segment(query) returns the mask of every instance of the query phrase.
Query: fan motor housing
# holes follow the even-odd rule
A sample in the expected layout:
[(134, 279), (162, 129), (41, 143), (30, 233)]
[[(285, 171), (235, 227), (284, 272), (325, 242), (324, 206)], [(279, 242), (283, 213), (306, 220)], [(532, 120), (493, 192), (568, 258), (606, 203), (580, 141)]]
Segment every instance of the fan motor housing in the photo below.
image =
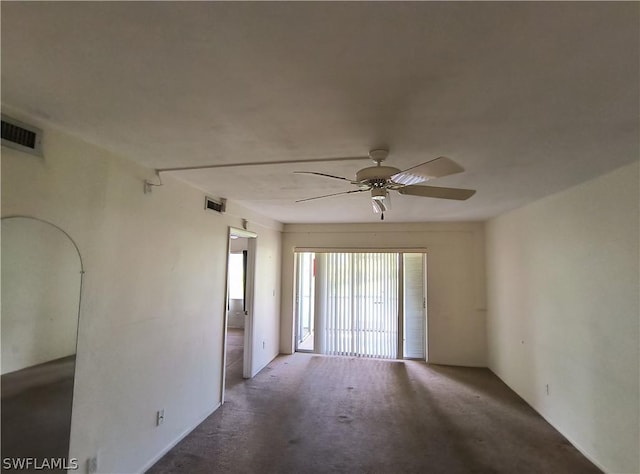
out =
[(362, 169), (356, 173), (356, 181), (360, 182), (374, 180), (388, 180), (392, 176), (400, 172), (399, 168), (384, 166), (375, 166)]

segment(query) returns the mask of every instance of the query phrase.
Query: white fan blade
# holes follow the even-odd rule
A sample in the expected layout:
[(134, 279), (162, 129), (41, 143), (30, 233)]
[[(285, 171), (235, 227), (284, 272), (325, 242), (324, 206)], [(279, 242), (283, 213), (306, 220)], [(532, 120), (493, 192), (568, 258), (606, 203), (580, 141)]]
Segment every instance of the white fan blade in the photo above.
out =
[(414, 185), (426, 181), (430, 179), (437, 178), (457, 173), (464, 171), (464, 168), (452, 160), (446, 157), (440, 157), (400, 172), (391, 176), (391, 180), (395, 183), (406, 185)]
[(303, 202), (328, 197), (347, 194), (368, 191), (368, 189), (359, 189), (357, 190), (348, 191), (344, 192), (334, 193), (326, 195), (318, 196), (295, 201), (296, 202)]
[(296, 171), (293, 173), (298, 174), (308, 174), (315, 175), (332, 178), (343, 180), (347, 181), (351, 183), (356, 184), (356, 183), (349, 179), (341, 177), (323, 173), (316, 172), (300, 171)]
[(456, 188), (452, 188), (428, 186), (420, 186), (413, 185), (409, 186), (406, 186), (397, 190), (400, 194), (407, 195), (456, 200), (465, 200), (473, 196), (476, 192), (475, 190)]

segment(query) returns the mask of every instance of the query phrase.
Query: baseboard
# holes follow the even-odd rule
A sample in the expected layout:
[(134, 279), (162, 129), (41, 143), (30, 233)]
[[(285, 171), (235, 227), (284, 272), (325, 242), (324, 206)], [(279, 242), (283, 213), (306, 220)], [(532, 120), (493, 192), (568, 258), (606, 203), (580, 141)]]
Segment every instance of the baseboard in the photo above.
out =
[[(183, 439), (190, 433), (208, 417), (216, 411), (222, 405), (219, 403), (208, 413), (207, 413), (192, 425), (185, 430), (180, 434), (171, 442), (155, 456), (144, 465), (140, 472), (143, 473), (147, 471), (167, 453), (172, 449)], [(277, 353), (252, 376), (255, 376), (276, 358), (281, 354)]]
[(508, 387), (516, 393), (523, 400), (540, 416), (565, 438), (584, 456), (604, 473), (609, 472), (605, 467), (596, 460), (578, 443), (559, 428), (533, 405), (522, 394), (518, 392), (501, 377), (490, 367), (487, 368)]
[(556, 427), (552, 422), (539, 412), (533, 407), (532, 407), (540, 416), (559, 432), (584, 456), (604, 473), (610, 472), (602, 465), (589, 454), (582, 446), (569, 436)]
[(217, 410), (221, 405), (219, 402), (211, 411), (207, 413), (197, 421), (181, 433), (155, 456), (145, 464), (139, 472), (144, 473), (148, 470), (173, 448), (207, 418)]
[(272, 355), (271, 359), (263, 365), (263, 366), (256, 370), (252, 373), (251, 378), (255, 377), (258, 373), (259, 373), (281, 354), (279, 353), (274, 354), (276, 355)]

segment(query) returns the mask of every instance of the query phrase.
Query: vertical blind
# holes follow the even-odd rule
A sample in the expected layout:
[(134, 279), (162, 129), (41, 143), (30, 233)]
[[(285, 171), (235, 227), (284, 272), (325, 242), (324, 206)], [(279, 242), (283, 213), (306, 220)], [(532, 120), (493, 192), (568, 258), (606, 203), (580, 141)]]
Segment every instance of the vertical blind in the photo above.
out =
[(404, 314), (404, 357), (414, 359), (425, 359), (426, 351), (425, 352), (426, 337), (424, 311), (425, 311), (424, 270), (424, 261), (423, 254), (417, 253), (406, 253), (403, 255), (404, 289), (404, 302), (403, 306)]
[(395, 253), (327, 253), (319, 254), (316, 277), (320, 290), (317, 295), (317, 302), (322, 315), (322, 327), (317, 328), (320, 332), (319, 351), (326, 354), (382, 358), (396, 358), (398, 350), (398, 304), (399, 286), (398, 275), (399, 255)]

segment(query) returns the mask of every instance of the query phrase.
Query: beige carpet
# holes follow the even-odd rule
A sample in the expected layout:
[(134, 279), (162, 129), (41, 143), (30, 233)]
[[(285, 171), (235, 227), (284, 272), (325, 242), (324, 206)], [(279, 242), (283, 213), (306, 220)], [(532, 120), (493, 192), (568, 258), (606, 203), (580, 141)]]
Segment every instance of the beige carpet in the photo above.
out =
[[(45, 459), (58, 458), (68, 459), (73, 388), (75, 367), (75, 356), (70, 356), (2, 375), (1, 380), (1, 454), (10, 467), (13, 459), (35, 458), (41, 467)], [(2, 472), (36, 473), (44, 470), (34, 469), (2, 469)], [(48, 473), (66, 472), (66, 470), (47, 470)]]
[(600, 472), (521, 399), (488, 370), (435, 366), (413, 361), (401, 362), (295, 354), (278, 358), (253, 379), (238, 384), (227, 392), (227, 402), (156, 464), (149, 472), (154, 473), (387, 473), (585, 473)]
[(227, 392), (239, 383), (243, 382), (243, 362), (244, 340), (244, 329), (230, 328), (227, 331), (226, 365), (225, 385)]

